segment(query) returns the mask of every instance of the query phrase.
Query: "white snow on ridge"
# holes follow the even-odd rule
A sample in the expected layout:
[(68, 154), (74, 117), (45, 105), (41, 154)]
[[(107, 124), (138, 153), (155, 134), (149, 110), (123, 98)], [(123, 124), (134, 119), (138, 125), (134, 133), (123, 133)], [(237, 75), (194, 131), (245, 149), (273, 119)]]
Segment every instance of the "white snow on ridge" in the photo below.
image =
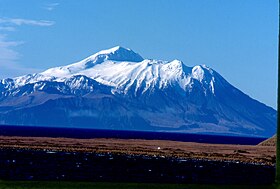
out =
[(109, 54), (114, 53), (121, 49), (122, 48), (127, 50), (128, 51), (132, 51), (132, 50), (128, 48), (124, 48), (120, 46), (115, 46), (115, 47), (108, 49), (99, 51), (99, 52), (94, 55), (97, 56), (95, 55), (105, 54)]
[(143, 92), (147, 91), (150, 88), (154, 88), (156, 87), (160, 89), (164, 88), (170, 85), (177, 85), (184, 90), (191, 87), (191, 80), (194, 79), (198, 81), (203, 85), (208, 84), (211, 92), (214, 93), (214, 87), (215, 83), (214, 78), (213, 71), (209, 68), (205, 66), (200, 66), (188, 67), (178, 60), (167, 61), (144, 59), (138, 54), (129, 49), (118, 46), (107, 50), (103, 50), (79, 62), (64, 66), (52, 68), (38, 74), (32, 74), (14, 78), (15, 84), (17, 86), (21, 86), (30, 83), (35, 83), (39, 81), (57, 81), (64, 82), (65, 80), (77, 75), (84, 75), (106, 85), (114, 87), (116, 92), (122, 93), (120, 92), (127, 93), (133, 86), (136, 93), (141, 87)]

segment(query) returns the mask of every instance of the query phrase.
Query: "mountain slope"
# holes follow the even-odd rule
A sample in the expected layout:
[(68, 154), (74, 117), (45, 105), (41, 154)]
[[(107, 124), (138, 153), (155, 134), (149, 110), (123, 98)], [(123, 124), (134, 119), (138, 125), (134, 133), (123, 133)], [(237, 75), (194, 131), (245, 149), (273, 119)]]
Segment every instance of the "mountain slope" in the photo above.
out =
[(257, 145), (259, 146), (275, 146), (276, 148), (277, 142), (277, 135), (272, 136), (271, 138), (269, 138), (262, 142)]
[(276, 128), (276, 111), (269, 107), (251, 98), (227, 82), (222, 76), (212, 69), (203, 65), (188, 67), (178, 60), (168, 61), (145, 59), (130, 49), (117, 46), (111, 49), (101, 51), (79, 62), (65, 66), (48, 69), (42, 73), (30, 74), (12, 79), (0, 80), (0, 124), (6, 124), (75, 127), (85, 127), (109, 129), (124, 129), (198, 133), (268, 137), (274, 135)]

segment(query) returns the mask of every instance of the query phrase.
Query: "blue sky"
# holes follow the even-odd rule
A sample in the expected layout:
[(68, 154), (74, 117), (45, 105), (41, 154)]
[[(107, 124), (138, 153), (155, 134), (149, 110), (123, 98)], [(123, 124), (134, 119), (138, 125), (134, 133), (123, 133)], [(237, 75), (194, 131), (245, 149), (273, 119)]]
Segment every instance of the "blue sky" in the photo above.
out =
[(278, 0), (272, 0), (79, 0), (50, 1), (46, 0), (0, 0), (0, 79), (31, 73), (39, 72), (51, 67), (69, 64), (80, 60), (100, 50), (110, 48), (118, 45), (133, 49), (145, 58), (168, 60), (179, 59), (189, 66), (204, 64), (214, 69), (232, 84), (250, 96), (276, 109), (277, 68), (278, 12)]

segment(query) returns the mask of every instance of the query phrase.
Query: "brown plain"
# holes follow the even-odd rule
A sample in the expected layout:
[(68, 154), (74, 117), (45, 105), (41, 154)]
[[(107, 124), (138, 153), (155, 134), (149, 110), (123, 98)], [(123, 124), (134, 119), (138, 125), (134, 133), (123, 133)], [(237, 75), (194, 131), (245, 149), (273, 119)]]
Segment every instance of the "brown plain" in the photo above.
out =
[(164, 158), (171, 157), (175, 158), (196, 159), (223, 161), (232, 161), (248, 163), (257, 163), (269, 165), (274, 165), (276, 160), (276, 146), (252, 145), (239, 145), (217, 144), (212, 144), (189, 142), (184, 142), (161, 140), (126, 139), (101, 138), (95, 139), (84, 139), (62, 138), (38, 137), (29, 137), (7, 136), (0, 136), (0, 149), (18, 149), (35, 150), (54, 151), (77, 152), (109, 153), (117, 155), (135, 155), (156, 156)]

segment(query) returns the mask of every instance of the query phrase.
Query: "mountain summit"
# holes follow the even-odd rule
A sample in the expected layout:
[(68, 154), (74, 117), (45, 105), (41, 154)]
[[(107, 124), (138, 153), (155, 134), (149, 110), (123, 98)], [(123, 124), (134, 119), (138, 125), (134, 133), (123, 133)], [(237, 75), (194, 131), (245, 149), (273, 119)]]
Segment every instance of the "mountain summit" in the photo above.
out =
[(5, 124), (74, 127), (80, 127), (108, 129), (143, 130), (158, 131), (181, 132), (227, 135), (270, 137), (276, 132), (276, 111), (269, 107), (251, 98), (227, 82), (219, 73), (204, 65), (189, 67), (178, 60), (168, 61), (145, 59), (130, 49), (118, 46), (107, 50), (103, 50), (79, 62), (65, 66), (51, 68), (41, 73), (27, 75), (10, 79), (0, 80), (0, 123)]
[(136, 62), (140, 62), (144, 60), (141, 56), (133, 51), (133, 50), (119, 46), (117, 46), (107, 50), (103, 50), (93, 55), (93, 57), (97, 57), (99, 58), (103, 57), (107, 60), (124, 61)]
[(81, 64), (86, 63), (85, 68), (91, 67), (95, 65), (96, 64), (101, 63), (108, 60), (120, 61), (133, 62), (140, 62), (144, 60), (141, 56), (130, 49), (119, 46), (117, 46), (110, 49), (104, 50), (103, 50), (87, 58), (79, 64)]

